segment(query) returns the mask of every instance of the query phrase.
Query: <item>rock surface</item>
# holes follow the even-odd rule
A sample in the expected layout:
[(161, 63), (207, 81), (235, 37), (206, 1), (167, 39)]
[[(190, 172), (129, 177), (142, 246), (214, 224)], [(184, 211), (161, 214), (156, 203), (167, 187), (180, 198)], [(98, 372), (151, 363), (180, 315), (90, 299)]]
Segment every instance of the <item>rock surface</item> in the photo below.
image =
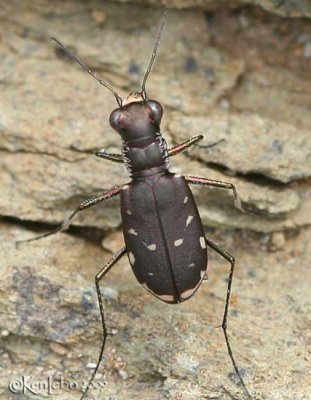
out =
[[(194, 7), (209, 11), (213, 11), (225, 7), (229, 7), (233, 9), (239, 8), (243, 6), (259, 6), (268, 11), (285, 17), (311, 17), (311, 3), (307, 0), (234, 0), (227, 1), (229, 0), (161, 0), (161, 6), (165, 5), (170, 8), (175, 8), (179, 9), (188, 8), (194, 8)], [(155, 6), (159, 6), (159, 2), (155, 0), (115, 0), (124, 3), (149, 4)]]
[[(205, 1), (189, 2), (185, 0), (166, 3), (185, 10), (170, 10), (156, 63), (147, 83), (148, 95), (160, 101), (165, 110), (162, 128), (169, 147), (199, 133), (204, 135), (204, 140), (185, 154), (172, 158), (172, 171), (231, 182), (237, 187), (245, 212), (234, 209), (232, 192), (194, 187), (194, 192), (207, 233), (235, 255), (237, 265), (229, 324), (232, 345), (247, 384), (255, 399), (290, 400), (308, 400), (306, 348), (310, 253), (307, 237), (311, 217), (310, 202), (310, 84), (311, 38), (309, 1)], [(120, 152), (120, 139), (109, 126), (108, 116), (117, 105), (112, 95), (66, 57), (49, 37), (55, 36), (68, 46), (102, 77), (111, 83), (122, 97), (139, 89), (153, 46), (161, 15), (161, 9), (97, 1), (83, 2), (14, 1), (2, 3), (0, 10), (0, 191), (0, 252), (0, 332), (1, 336), (0, 397), (6, 400), (19, 397), (8, 390), (9, 383), (31, 374), (46, 382), (48, 375), (58, 382), (61, 377), (79, 385), (88, 380), (97, 358), (101, 340), (101, 329), (94, 286), (94, 276), (123, 244), (120, 228), (119, 200), (114, 200), (77, 215), (71, 232), (15, 247), (14, 241), (35, 236), (31, 229), (48, 229), (65, 218), (81, 201), (105, 189), (129, 179), (123, 167), (94, 157), (93, 150), (105, 147), (112, 152)], [(211, 254), (207, 281), (192, 300), (176, 307), (161, 304), (140, 288), (132, 275), (127, 259), (122, 259), (102, 284), (109, 336), (103, 365), (96, 380), (102, 383), (100, 399), (130, 400), (140, 397), (146, 400), (165, 399), (242, 398), (227, 355), (222, 332), (214, 328), (221, 322), (228, 265)], [(79, 398), (78, 390), (61, 388), (56, 398), (69, 400)], [(47, 393), (41, 391), (35, 398), (47, 398)], [(255, 3), (261, 7), (242, 6)], [(216, 146), (206, 147), (221, 140)]]
[(311, 153), (310, 132), (295, 128), (291, 125), (273, 122), (262, 118), (258, 115), (245, 115), (222, 113), (205, 117), (186, 117), (182, 118), (178, 115), (172, 118), (169, 129), (175, 140), (186, 140), (190, 132), (205, 133), (207, 138), (216, 142), (222, 140), (217, 146), (207, 150), (198, 145), (191, 154), (197, 157), (206, 164), (214, 164), (223, 166), (240, 174), (258, 174), (262, 176), (282, 183), (286, 183), (311, 177)]

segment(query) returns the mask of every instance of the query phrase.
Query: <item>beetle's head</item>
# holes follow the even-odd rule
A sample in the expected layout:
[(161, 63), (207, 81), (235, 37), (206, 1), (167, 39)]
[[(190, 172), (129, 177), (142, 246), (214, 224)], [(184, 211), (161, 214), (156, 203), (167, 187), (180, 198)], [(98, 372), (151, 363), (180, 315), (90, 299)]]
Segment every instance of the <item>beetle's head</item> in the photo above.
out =
[(131, 93), (127, 98), (122, 101), (122, 106), (116, 109), (111, 113), (109, 121), (113, 129), (117, 131), (125, 142), (129, 142), (155, 138), (154, 137), (160, 132), (160, 124), (163, 112), (162, 106), (157, 101), (145, 99), (141, 93)]

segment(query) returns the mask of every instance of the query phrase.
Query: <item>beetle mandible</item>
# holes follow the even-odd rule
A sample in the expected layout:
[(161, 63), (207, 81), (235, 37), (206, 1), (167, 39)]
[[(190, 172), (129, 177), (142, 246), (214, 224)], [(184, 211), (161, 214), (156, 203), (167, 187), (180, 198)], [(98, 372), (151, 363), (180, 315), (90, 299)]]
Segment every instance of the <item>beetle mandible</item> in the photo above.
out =
[(175, 304), (185, 301), (194, 295), (205, 277), (207, 266), (207, 247), (212, 248), (230, 263), (230, 267), (222, 327), (230, 359), (236, 374), (247, 398), (252, 398), (243, 380), (234, 358), (227, 332), (227, 320), (235, 261), (233, 256), (205, 234), (199, 213), (189, 185), (201, 185), (214, 188), (221, 188), (233, 191), (236, 206), (241, 209), (241, 203), (234, 184), (200, 177), (178, 175), (169, 171), (169, 157), (179, 154), (202, 139), (202, 135), (195, 136), (180, 144), (168, 149), (165, 140), (162, 136), (160, 126), (163, 110), (160, 103), (147, 97), (145, 85), (152, 68), (166, 19), (167, 10), (165, 8), (157, 38), (148, 67), (144, 76), (140, 92), (130, 94), (123, 100), (107, 82), (100, 79), (79, 59), (57, 39), (53, 38), (69, 57), (77, 63), (102, 85), (111, 91), (115, 97), (118, 107), (110, 115), (110, 125), (121, 137), (123, 145), (122, 154), (112, 154), (103, 149), (94, 153), (99, 157), (115, 162), (124, 163), (131, 179), (129, 183), (116, 186), (82, 202), (58, 228), (26, 241), (37, 240), (68, 228), (73, 218), (78, 212), (116, 196), (121, 195), (121, 213), (125, 246), (114, 254), (112, 258), (95, 277), (95, 281), (101, 316), (103, 332), (103, 340), (97, 364), (86, 389), (80, 400), (84, 398), (98, 370), (103, 354), (108, 333), (105, 322), (103, 303), (99, 284), (102, 279), (121, 257), (127, 254), (132, 269), (139, 283), (149, 292), (166, 303)]

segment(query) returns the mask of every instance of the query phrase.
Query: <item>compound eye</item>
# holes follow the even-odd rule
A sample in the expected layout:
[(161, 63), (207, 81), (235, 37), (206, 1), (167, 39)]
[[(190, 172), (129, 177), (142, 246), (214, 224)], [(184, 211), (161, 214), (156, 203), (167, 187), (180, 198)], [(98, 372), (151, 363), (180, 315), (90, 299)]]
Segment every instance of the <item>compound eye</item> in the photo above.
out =
[(148, 102), (147, 100), (148, 107), (151, 109), (153, 118), (158, 124), (160, 124), (163, 113), (163, 109), (161, 105), (157, 102), (153, 100), (149, 100)]
[(123, 129), (122, 118), (122, 113), (120, 109), (115, 109), (110, 115), (109, 121), (111, 126), (114, 130), (119, 131)]

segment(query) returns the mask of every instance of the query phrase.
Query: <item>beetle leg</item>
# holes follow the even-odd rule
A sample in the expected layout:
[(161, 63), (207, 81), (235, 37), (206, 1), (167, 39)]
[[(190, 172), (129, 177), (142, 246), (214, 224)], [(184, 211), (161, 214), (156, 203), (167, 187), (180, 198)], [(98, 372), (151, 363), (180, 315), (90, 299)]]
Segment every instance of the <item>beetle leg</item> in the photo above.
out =
[(98, 300), (100, 310), (102, 325), (103, 339), (101, 348), (98, 360), (89, 382), (80, 400), (84, 398), (88, 390), (94, 379), (99, 367), (103, 354), (107, 337), (108, 335), (104, 314), (104, 310), (102, 298), (99, 284), (101, 280), (106, 274), (114, 265), (118, 261), (119, 261), (126, 252), (126, 247), (123, 248), (116, 252), (110, 260), (95, 277), (95, 281), (96, 289)]
[(235, 198), (235, 202), (234, 203), (236, 207), (242, 211), (245, 211), (242, 207), (241, 201), (236, 189), (236, 188), (233, 184), (221, 181), (215, 180), (199, 177), (189, 176), (185, 176), (185, 179), (191, 184), (195, 184), (207, 186), (211, 187), (220, 188), (231, 190), (232, 190)]
[(169, 149), (168, 150), (168, 156), (170, 156), (170, 157), (180, 153), (186, 150), (191, 146), (203, 139), (203, 135), (199, 135), (191, 138), (182, 143), (176, 145)]
[(77, 213), (83, 210), (101, 202), (109, 199), (119, 194), (121, 190), (122, 186), (116, 186), (96, 196), (94, 196), (82, 202), (60, 225), (53, 230), (32, 238), (24, 240), (17, 241), (16, 243), (17, 245), (21, 243), (34, 241), (51, 235), (61, 231), (64, 231), (68, 229), (70, 225), (72, 220)]
[(230, 345), (229, 338), (227, 332), (227, 323), (228, 311), (230, 302), (231, 290), (233, 276), (235, 264), (235, 260), (233, 256), (229, 253), (217, 243), (207, 236), (205, 239), (208, 246), (214, 250), (224, 258), (231, 264), (231, 267), (229, 275), (227, 290), (223, 320), (221, 326), (223, 330), (224, 335), (228, 351), (232, 364), (236, 374), (237, 375), (245, 393), (248, 399), (251, 399), (251, 396), (243, 380), (234, 358), (232, 350)]
[(208, 149), (216, 146), (220, 143), (225, 141), (226, 140), (222, 138), (218, 140), (219, 141), (214, 142), (204, 145), (199, 145), (200, 148)]
[(98, 150), (95, 153), (95, 155), (101, 158), (104, 158), (109, 160), (110, 161), (116, 162), (118, 163), (122, 163), (124, 162), (123, 157), (121, 154), (116, 154), (107, 152), (105, 148)]

